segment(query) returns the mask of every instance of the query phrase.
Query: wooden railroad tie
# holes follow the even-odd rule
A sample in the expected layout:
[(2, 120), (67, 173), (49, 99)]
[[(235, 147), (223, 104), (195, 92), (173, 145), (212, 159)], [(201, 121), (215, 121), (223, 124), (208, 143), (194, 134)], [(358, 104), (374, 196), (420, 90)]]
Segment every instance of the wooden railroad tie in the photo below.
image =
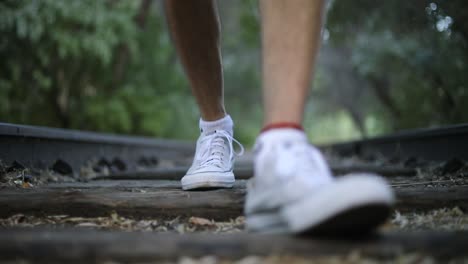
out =
[[(2, 190), (0, 197), (0, 217), (6, 217), (17, 213), (28, 214), (63, 214), (79, 216), (102, 216), (114, 211), (123, 216), (146, 217), (159, 217), (196, 216), (220, 220), (232, 218), (242, 215), (245, 192), (245, 181), (239, 180), (233, 189), (224, 189), (205, 191), (182, 191), (178, 181), (119, 181), (99, 180), (101, 181), (53, 184), (31, 189), (6, 188)], [(468, 208), (468, 186), (459, 186), (455, 187), (441, 187), (437, 188), (411, 187), (395, 189), (397, 200), (396, 209), (402, 211), (436, 209), (434, 208), (458, 206), (463, 209)]]

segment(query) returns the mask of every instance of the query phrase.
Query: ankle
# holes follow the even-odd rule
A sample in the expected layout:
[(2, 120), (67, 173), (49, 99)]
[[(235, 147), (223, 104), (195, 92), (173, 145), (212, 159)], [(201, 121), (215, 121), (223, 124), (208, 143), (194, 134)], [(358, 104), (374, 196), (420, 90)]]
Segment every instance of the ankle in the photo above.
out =
[(229, 134), (233, 135), (233, 128), (234, 124), (232, 118), (227, 113), (224, 117), (217, 120), (211, 121), (206, 121), (201, 118), (200, 117), (199, 125), (201, 133), (209, 134), (217, 130), (224, 130), (228, 132)]
[(290, 122), (274, 122), (276, 123), (271, 123), (266, 125), (262, 128), (261, 133), (277, 129), (295, 129), (304, 132), (304, 130), (301, 124), (300, 123)]
[(266, 146), (274, 146), (279, 144), (283, 144), (286, 142), (296, 142), (309, 145), (310, 144), (306, 135), (305, 132), (296, 128), (276, 128), (274, 129), (269, 129), (259, 134), (256, 139), (254, 149), (254, 153), (257, 153), (261, 149), (265, 148), (270, 149)]
[(215, 111), (211, 112), (202, 112), (201, 115), (201, 119), (208, 122), (215, 121), (219, 120), (227, 116), (227, 114), (224, 108), (220, 108)]

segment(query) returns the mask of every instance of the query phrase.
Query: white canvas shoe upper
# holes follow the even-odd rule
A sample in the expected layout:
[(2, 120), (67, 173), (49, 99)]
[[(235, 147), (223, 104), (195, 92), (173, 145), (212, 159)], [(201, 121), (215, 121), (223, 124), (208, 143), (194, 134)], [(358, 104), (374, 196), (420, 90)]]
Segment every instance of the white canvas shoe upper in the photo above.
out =
[[(219, 172), (232, 171), (235, 156), (242, 155), (244, 150), (240, 142), (233, 138), (231, 134), (224, 130), (217, 130), (209, 134), (202, 134), (197, 141), (196, 151), (193, 163), (187, 173), (189, 175), (204, 172)], [(239, 153), (236, 153), (233, 146), (233, 143), (237, 143), (241, 150)]]
[[(346, 228), (350, 223), (346, 217), (339, 218), (339, 221), (328, 221), (343, 214), (351, 212), (356, 209), (366, 210), (370, 208), (377, 213), (370, 212), (372, 220), (370, 225), (365, 221), (355, 223), (355, 226), (364, 229), (371, 228), (385, 219), (387, 211), (394, 201), (393, 193), (384, 180), (374, 175), (364, 174), (357, 174), (335, 179), (332, 174), (324, 158), (318, 149), (309, 144), (306, 135), (301, 131), (294, 129), (277, 129), (263, 133), (258, 137), (255, 147), (255, 159), (254, 176), (249, 182), (244, 210), (246, 217), (247, 228), (254, 231), (267, 232), (284, 232), (301, 233), (329, 223), (337, 224), (332, 229)], [(357, 213), (358, 217), (366, 218), (368, 216)]]
[(319, 150), (309, 144), (305, 134), (295, 129), (281, 129), (281, 130), (264, 133), (258, 138), (254, 148), (255, 156), (254, 177), (249, 183), (245, 210), (247, 214), (252, 210), (258, 210), (258, 208), (264, 208), (261, 210), (272, 210), (285, 204), (301, 199), (304, 195), (308, 194), (333, 181), (332, 175), (326, 163)]
[[(235, 157), (243, 154), (244, 149), (240, 142), (233, 138), (232, 134), (224, 130), (216, 130), (212, 132), (202, 132), (202, 133), (197, 141), (196, 151), (193, 163), (181, 181), (184, 190), (213, 187), (230, 188), (234, 183), (233, 165)], [(239, 146), (240, 150), (238, 153), (234, 151), (233, 143), (235, 143)]]
[(283, 129), (279, 131), (273, 131), (265, 133), (258, 138), (255, 148), (255, 173), (260, 177), (268, 175), (266, 179), (262, 179), (263, 182), (268, 181), (276, 181), (289, 182), (294, 178), (298, 178), (311, 187), (315, 187), (330, 182), (332, 178), (331, 173), (326, 163), (319, 150), (309, 144), (305, 134), (295, 129)]

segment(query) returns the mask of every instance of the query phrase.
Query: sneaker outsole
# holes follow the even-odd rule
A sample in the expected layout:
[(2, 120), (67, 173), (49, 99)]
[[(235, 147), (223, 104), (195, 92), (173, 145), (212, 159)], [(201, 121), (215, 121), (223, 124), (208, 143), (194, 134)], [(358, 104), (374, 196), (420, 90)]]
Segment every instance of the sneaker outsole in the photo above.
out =
[(212, 173), (205, 173), (201, 174), (185, 175), (181, 180), (182, 190), (201, 190), (223, 188), (232, 188), (235, 182), (234, 174), (231, 172), (229, 173), (224, 173), (220, 174)]
[(338, 179), (333, 183), (314, 194), (292, 203), (286, 204), (274, 211), (253, 213), (246, 215), (246, 223), (248, 230), (257, 232), (266, 233), (278, 232), (305, 235), (345, 236), (354, 235), (363, 235), (372, 231), (389, 217), (394, 200), (393, 192), (383, 179), (374, 175), (360, 174)]
[(285, 224), (283, 217), (277, 210), (276, 212), (262, 213), (263, 214), (258, 213), (246, 216), (246, 226), (248, 231), (260, 233), (271, 234), (277, 234), (288, 233), (288, 226), (286, 222)]
[[(309, 227), (302, 230), (293, 232), (298, 235), (311, 236), (328, 236), (332, 237), (359, 236), (369, 234), (386, 221), (391, 213), (391, 207), (386, 204), (370, 204), (349, 209), (323, 221), (322, 223), (314, 224)], [(257, 214), (248, 216), (246, 220), (246, 224), (249, 231), (253, 232), (269, 234), (281, 234), (292, 233), (288, 225), (281, 217), (279, 213), (272, 213), (261, 215)]]
[(182, 186), (182, 189), (185, 190), (208, 190), (224, 188), (232, 188), (234, 184), (235, 183), (216, 182), (205, 182), (201, 183), (198, 183), (190, 184)]
[(297, 234), (306, 233), (327, 233), (331, 235), (343, 233), (348, 234), (366, 232), (372, 230), (389, 216), (391, 208), (395, 199), (391, 189), (384, 180), (373, 175), (364, 175), (362, 174), (345, 177), (337, 180), (332, 184), (313, 196), (283, 208), (281, 212), (286, 220), (292, 232)]
[(349, 236), (363, 236), (372, 233), (379, 226), (384, 223), (391, 213), (391, 207), (385, 204), (370, 204), (349, 209), (334, 216), (328, 219), (323, 222), (296, 233), (299, 235), (326, 236), (340, 237)]

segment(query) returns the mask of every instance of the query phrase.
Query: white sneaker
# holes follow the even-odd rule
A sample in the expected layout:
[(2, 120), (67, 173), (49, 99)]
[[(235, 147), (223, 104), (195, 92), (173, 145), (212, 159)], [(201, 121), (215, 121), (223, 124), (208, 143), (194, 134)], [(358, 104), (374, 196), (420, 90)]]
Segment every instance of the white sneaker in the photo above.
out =
[(319, 150), (309, 144), (305, 134), (295, 129), (278, 129), (261, 134), (257, 140), (255, 148), (255, 159), (254, 178), (249, 181), (245, 208), (246, 222), (248, 230), (263, 232), (309, 233), (320, 234), (330, 234), (359, 233), (369, 231), (381, 223), (388, 217), (394, 198), (392, 191), (383, 179), (374, 175), (365, 174), (353, 175), (337, 179), (333, 178), (329, 168)]
[[(242, 145), (232, 137), (232, 134), (224, 130), (216, 130), (209, 133), (202, 132), (197, 142), (195, 157), (192, 165), (185, 175), (181, 180), (183, 190), (189, 190), (207, 188), (230, 188), (234, 185), (235, 179), (233, 172), (233, 168), (235, 156), (242, 155), (244, 150)], [(237, 143), (240, 147), (240, 153), (235, 153), (233, 146), (233, 142)]]

